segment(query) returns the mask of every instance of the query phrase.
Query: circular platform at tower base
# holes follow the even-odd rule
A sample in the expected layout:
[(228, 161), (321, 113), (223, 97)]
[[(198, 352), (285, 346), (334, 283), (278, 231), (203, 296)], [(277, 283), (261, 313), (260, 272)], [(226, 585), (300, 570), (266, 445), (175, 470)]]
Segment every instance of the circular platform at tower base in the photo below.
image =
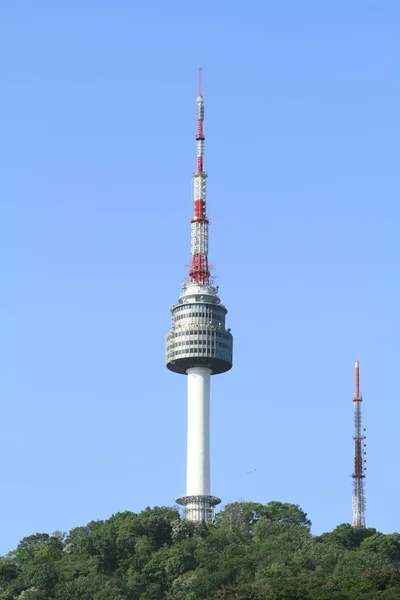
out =
[(185, 520), (200, 523), (198, 522), (214, 523), (214, 507), (221, 503), (221, 499), (214, 496), (204, 495), (188, 495), (186, 496), (175, 499), (177, 503), (184, 507), (183, 511)]
[(190, 496), (186, 496), (180, 497), (176, 499), (176, 503), (182, 506), (186, 506), (190, 504), (200, 504), (207, 505), (211, 507), (215, 506), (221, 503), (221, 499), (217, 497), (213, 496), (203, 495), (192, 495)]
[(171, 360), (167, 363), (167, 368), (175, 373), (186, 374), (188, 369), (196, 367), (204, 367), (208, 368), (212, 371), (212, 375), (219, 374), (229, 371), (232, 367), (232, 363), (223, 359), (212, 357), (200, 357), (196, 356), (194, 357), (190, 357), (178, 358)]

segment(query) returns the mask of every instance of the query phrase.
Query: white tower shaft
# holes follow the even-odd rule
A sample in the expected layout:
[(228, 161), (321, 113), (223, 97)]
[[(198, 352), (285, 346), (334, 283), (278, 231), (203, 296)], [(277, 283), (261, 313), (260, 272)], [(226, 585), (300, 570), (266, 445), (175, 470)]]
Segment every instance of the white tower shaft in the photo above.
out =
[(203, 367), (195, 367), (187, 370), (188, 393), (188, 428), (187, 451), (187, 487), (186, 492), (187, 496), (202, 496), (210, 494), (210, 382), (211, 370)]

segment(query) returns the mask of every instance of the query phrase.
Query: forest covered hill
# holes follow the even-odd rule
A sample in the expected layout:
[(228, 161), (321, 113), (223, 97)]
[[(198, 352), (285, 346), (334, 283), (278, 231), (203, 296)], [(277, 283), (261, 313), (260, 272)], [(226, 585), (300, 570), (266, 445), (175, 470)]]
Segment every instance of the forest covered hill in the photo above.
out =
[(196, 524), (181, 520), (176, 508), (147, 508), (139, 514), (128, 512), (115, 514), (106, 521), (92, 521), (86, 526), (74, 528), (67, 534), (56, 532), (51, 535), (40, 533), (24, 538), (15, 550), (0, 559), (0, 600), (217, 600), (395, 600), (400, 599), (400, 534), (384, 535), (371, 528), (354, 528), (347, 524), (340, 525), (331, 532), (315, 537), (310, 532), (311, 521), (299, 506), (274, 502), (265, 505), (243, 502), (230, 504), (217, 515), (215, 525)]

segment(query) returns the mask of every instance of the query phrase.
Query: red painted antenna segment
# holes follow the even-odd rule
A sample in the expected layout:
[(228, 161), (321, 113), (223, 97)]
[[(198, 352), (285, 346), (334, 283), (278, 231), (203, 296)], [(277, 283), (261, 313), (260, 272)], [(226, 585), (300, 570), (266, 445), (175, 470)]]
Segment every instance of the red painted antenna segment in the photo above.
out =
[(209, 222), (206, 215), (206, 182), (207, 174), (203, 169), (204, 142), (205, 138), (203, 132), (204, 109), (203, 90), (203, 72), (201, 67), (199, 70), (199, 94), (196, 99), (197, 107), (197, 133), (196, 137), (197, 153), (197, 169), (194, 175), (194, 213), (191, 223), (191, 249), (192, 257), (189, 278), (191, 283), (208, 284), (210, 280), (210, 273), (208, 261), (208, 228)]
[(365, 492), (364, 488), (365, 470), (364, 447), (365, 449), (365, 435), (363, 434), (362, 425), (361, 406), (362, 398), (360, 394), (359, 379), (359, 361), (355, 361), (355, 394), (353, 398), (354, 408), (354, 421), (355, 429), (353, 438), (355, 443), (354, 464), (354, 471), (352, 475), (353, 481), (353, 526), (365, 526)]
[(359, 393), (359, 361), (356, 361), (355, 364), (355, 395), (354, 399), (361, 400)]

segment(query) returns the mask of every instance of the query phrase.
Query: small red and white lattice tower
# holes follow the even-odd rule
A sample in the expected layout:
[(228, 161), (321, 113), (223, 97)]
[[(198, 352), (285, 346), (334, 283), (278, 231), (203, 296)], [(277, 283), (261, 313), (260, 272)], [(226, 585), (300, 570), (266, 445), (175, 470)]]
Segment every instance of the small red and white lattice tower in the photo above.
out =
[(359, 361), (355, 361), (355, 394), (353, 398), (354, 410), (354, 423), (355, 429), (353, 438), (355, 443), (354, 470), (352, 475), (353, 481), (353, 496), (352, 500), (353, 514), (353, 526), (358, 527), (360, 526), (365, 527), (365, 511), (366, 505), (364, 484), (365, 474), (365, 465), (366, 461), (365, 456), (365, 430), (362, 429), (361, 403), (363, 399), (360, 394), (359, 379)]

